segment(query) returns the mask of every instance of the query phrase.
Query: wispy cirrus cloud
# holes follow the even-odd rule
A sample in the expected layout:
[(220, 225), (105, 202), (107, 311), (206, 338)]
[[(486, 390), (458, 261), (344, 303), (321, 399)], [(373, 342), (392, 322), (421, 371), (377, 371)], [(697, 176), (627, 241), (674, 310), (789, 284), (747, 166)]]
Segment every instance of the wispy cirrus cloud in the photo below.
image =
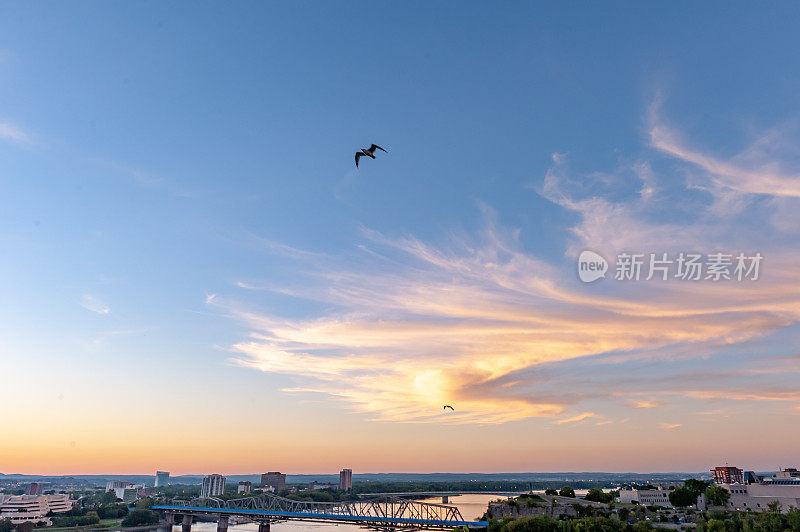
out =
[(81, 298), (80, 304), (85, 309), (95, 313), (103, 315), (112, 313), (110, 307), (104, 303), (101, 299), (96, 296), (89, 294), (84, 294)]
[[(613, 172), (576, 177), (569, 170), (567, 155), (557, 154), (538, 191), (546, 198), (577, 216), (564, 247), (565, 260), (546, 259), (525, 246), (519, 229), (500, 225), (492, 209), (483, 206), (484, 228), (477, 235), (452, 235), (438, 243), (364, 229), (355, 255), (334, 257), (273, 244), (266, 246), (287, 261), (303, 265), (296, 283), (281, 284), (248, 280), (235, 283), (240, 290), (267, 290), (320, 303), (326, 310), (314, 316), (289, 319), (246, 306), (233, 298), (219, 296), (208, 301), (252, 329), (250, 337), (230, 347), (235, 365), (290, 376), (297, 384), (284, 388), (289, 393), (322, 394), (374, 419), (408, 422), (499, 423), (535, 417), (552, 418), (557, 426), (592, 418), (602, 425), (612, 418), (586, 402), (603, 400), (627, 409), (667, 408), (677, 396), (697, 401), (697, 412), (709, 410), (706, 403), (721, 400), (726, 392), (670, 367), (755, 341), (800, 322), (800, 276), (795, 242), (780, 240), (770, 248), (760, 248), (768, 257), (762, 278), (753, 283), (671, 282), (612, 283), (588, 286), (578, 282), (574, 272), (576, 251), (589, 248), (611, 255), (620, 251), (646, 251), (747, 249), (768, 244), (763, 225), (754, 233), (745, 223), (768, 219), (770, 208), (752, 209), (753, 219), (719, 218), (720, 196), (659, 176), (650, 160), (627, 162)], [(670, 152), (664, 127), (655, 125), (650, 140), (660, 151), (711, 174), (740, 175), (729, 168), (676, 148)], [(800, 400), (791, 388), (779, 392), (767, 381), (757, 381), (746, 394), (724, 396), (733, 401)], [(673, 373), (652, 380), (625, 376), (621, 364)], [(743, 362), (730, 372), (733, 380), (754, 369)], [(457, 411), (442, 413), (442, 404), (453, 404)], [(672, 431), (683, 423), (664, 424)], [(590, 363), (591, 373), (581, 372)]]
[(633, 404), (634, 408), (647, 409), (660, 407), (665, 405), (662, 401), (652, 400), (640, 400), (638, 401), (634, 401)]
[(11, 123), (0, 121), (0, 138), (17, 143), (24, 144), (31, 142), (31, 138), (27, 133), (17, 126)]
[(725, 159), (710, 155), (696, 148), (689, 147), (678, 132), (663, 119), (660, 112), (661, 102), (658, 98), (650, 108), (648, 116), (649, 136), (651, 145), (664, 153), (696, 166), (708, 173), (713, 186), (728, 188), (742, 193), (800, 198), (800, 172), (784, 170), (780, 159), (775, 158), (775, 150), (786, 146), (780, 130), (769, 131), (756, 138), (752, 144), (731, 158)]
[(567, 418), (556, 420), (555, 423), (558, 424), (576, 423), (590, 418), (594, 418), (598, 417), (596, 413), (592, 412), (584, 412), (577, 415)]
[[(356, 270), (324, 260), (313, 283), (288, 289), (294, 295), (336, 305), (343, 311), (311, 319), (287, 320), (246, 309), (232, 301), (210, 300), (253, 329), (250, 339), (231, 346), (237, 365), (316, 381), (308, 385), (289, 388), (293, 393), (312, 392), (330, 395), (377, 419), (410, 421), (441, 420), (440, 405), (455, 403), (459, 409), (446, 422), (499, 422), (530, 417), (549, 417), (561, 414), (581, 399), (554, 391), (531, 391), (532, 380), (519, 371), (611, 352), (626, 352), (625, 361), (633, 356), (652, 357), (641, 350), (678, 344), (738, 343), (797, 321), (800, 295), (778, 291), (765, 281), (761, 297), (748, 300), (740, 290), (708, 289), (708, 302), (698, 306), (683, 288), (644, 290), (640, 293), (595, 296), (580, 291), (570, 272), (560, 272), (517, 250), (513, 235), (496, 227), (484, 233), (484, 240), (441, 250), (406, 237), (396, 241), (368, 232), (369, 244), (383, 250), (367, 256)], [(651, 397), (637, 402), (639, 408), (658, 406), (664, 402)], [(769, 310), (778, 303), (782, 311)]]

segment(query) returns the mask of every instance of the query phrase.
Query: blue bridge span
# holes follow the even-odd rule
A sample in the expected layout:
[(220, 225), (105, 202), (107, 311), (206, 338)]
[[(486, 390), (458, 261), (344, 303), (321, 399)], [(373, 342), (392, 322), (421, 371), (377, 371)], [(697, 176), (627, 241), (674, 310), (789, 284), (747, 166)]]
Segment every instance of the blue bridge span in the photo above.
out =
[(259, 523), (259, 532), (270, 532), (270, 523), (291, 520), (356, 524), (364, 527), (397, 530), (442, 530), (460, 527), (481, 528), (488, 526), (488, 521), (466, 521), (455, 506), (427, 503), (393, 497), (384, 497), (353, 501), (325, 502), (298, 501), (269, 494), (263, 494), (258, 496), (228, 500), (214, 498), (194, 499), (190, 501), (177, 501), (172, 505), (153, 506), (153, 510), (163, 513), (162, 528), (169, 531), (180, 520), (183, 532), (190, 532), (194, 519), (217, 520), (217, 532), (226, 532), (231, 518)]

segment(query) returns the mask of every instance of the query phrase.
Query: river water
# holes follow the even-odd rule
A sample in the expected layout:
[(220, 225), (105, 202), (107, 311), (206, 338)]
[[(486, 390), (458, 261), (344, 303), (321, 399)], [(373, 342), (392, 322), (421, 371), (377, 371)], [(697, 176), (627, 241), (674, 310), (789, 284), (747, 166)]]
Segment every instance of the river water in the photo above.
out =
[[(451, 496), (448, 503), (458, 508), (465, 521), (476, 521), (480, 519), (488, 508), (488, 502), (506, 498), (498, 495), (466, 494), (465, 495)], [(300, 521), (287, 521), (271, 524), (271, 532), (361, 532), (365, 529), (356, 525), (344, 524), (313, 523)], [(257, 532), (258, 526), (255, 522), (229, 526), (229, 532)], [(216, 532), (216, 523), (210, 522), (195, 522), (192, 526), (193, 532)], [(441, 497), (430, 497), (419, 501), (441, 504)], [(577, 496), (584, 496), (588, 490), (575, 490)], [(173, 528), (173, 532), (180, 532), (181, 526), (177, 525)], [(534, 490), (534, 493), (542, 494), (544, 490)]]
[[(299, 521), (288, 521), (271, 524), (271, 532), (362, 532), (366, 530), (356, 525), (344, 524), (311, 523)], [(496, 500), (503, 497), (495, 495), (460, 495), (450, 497), (450, 505), (456, 506), (464, 519), (469, 521), (477, 520), (484, 514), (490, 501)], [(216, 532), (216, 523), (210, 522), (195, 522), (192, 526), (192, 532)], [(257, 532), (258, 526), (255, 522), (229, 526), (229, 532)], [(441, 497), (421, 499), (421, 501), (441, 504)], [(174, 532), (180, 532), (180, 526), (176, 525), (173, 529)]]

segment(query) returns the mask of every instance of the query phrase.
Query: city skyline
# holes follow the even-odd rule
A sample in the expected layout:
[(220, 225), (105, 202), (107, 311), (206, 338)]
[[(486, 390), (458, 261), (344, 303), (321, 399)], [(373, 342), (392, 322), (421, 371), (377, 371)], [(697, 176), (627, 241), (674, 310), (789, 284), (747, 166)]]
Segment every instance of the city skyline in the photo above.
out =
[[(172, 475), (221, 471), (334, 471), (469, 472), (544, 471), (702, 471), (725, 462), (763, 471), (794, 463), (800, 430), (800, 166), (800, 71), (796, 67), (798, 6), (630, 5), (559, 5), (450, 3), (419, 18), (423, 4), (386, 5), (363, 20), (364, 4), (240, 4), (221, 10), (212, 3), (0, 5), (0, 240), (0, 410), (0, 471), (57, 474), (169, 471)], [(582, 282), (577, 259), (587, 250), (608, 264), (606, 278)], [(678, 276), (686, 254), (700, 254), (705, 269), (697, 282)], [(738, 280), (733, 269), (737, 256), (762, 258), (759, 268)], [(614, 278), (631, 254), (643, 260), (641, 278)], [(355, 167), (353, 153), (373, 142), (388, 151)], [(731, 279), (713, 279), (714, 255), (729, 256)], [(668, 259), (668, 280), (649, 265)]]

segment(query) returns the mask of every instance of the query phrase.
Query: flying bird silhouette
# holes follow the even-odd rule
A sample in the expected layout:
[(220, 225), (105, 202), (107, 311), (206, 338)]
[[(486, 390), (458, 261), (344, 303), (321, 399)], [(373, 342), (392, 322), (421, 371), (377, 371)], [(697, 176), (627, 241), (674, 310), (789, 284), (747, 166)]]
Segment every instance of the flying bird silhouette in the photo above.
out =
[(450, 405), (444, 405), (443, 408), (443, 410), (445, 410), (449, 408), (452, 411), (454, 411), (454, 408)]
[(376, 158), (374, 154), (375, 150), (378, 149), (388, 153), (386, 150), (374, 144), (370, 144), (372, 145), (367, 149), (362, 149), (358, 152), (356, 152), (355, 157), (355, 163), (358, 168), (359, 161), (360, 157), (365, 156), (371, 157), (372, 159)]

